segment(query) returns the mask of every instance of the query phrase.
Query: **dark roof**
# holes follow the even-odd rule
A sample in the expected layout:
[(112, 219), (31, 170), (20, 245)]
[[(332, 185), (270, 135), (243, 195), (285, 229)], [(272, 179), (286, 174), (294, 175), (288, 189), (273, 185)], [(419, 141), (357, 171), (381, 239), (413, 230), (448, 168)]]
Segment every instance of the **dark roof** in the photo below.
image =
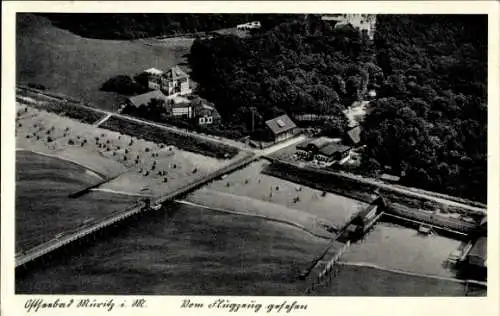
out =
[(297, 149), (306, 150), (310, 150), (314, 149), (311, 147), (313, 147), (317, 150), (321, 149), (329, 144), (334, 142), (334, 140), (330, 138), (326, 137), (320, 137), (312, 140), (305, 141), (301, 143), (296, 146)]
[(308, 145), (315, 146), (318, 150), (325, 147), (333, 142), (333, 140), (329, 138), (325, 137), (319, 137), (319, 138), (312, 140)]
[(346, 146), (335, 143), (330, 143), (332, 144), (329, 144), (319, 150), (319, 153), (326, 156), (330, 156), (336, 153), (342, 153), (347, 151), (351, 148), (348, 146)]
[(216, 109), (213, 103), (210, 102), (198, 96), (188, 96), (188, 97), (191, 101), (192, 106), (196, 116), (209, 115), (210, 115), (214, 118), (219, 119), (220, 115)]
[(132, 97), (129, 98), (129, 100), (134, 106), (138, 107), (142, 105), (146, 105), (153, 99), (161, 99), (159, 100), (167, 101), (167, 99), (165, 95), (159, 90), (155, 90), (143, 94)]
[(302, 142), (297, 145), (296, 144), (296, 149), (307, 151), (310, 148), (308, 147), (310, 143), (307, 141), (303, 141), (305, 142)]
[(275, 135), (279, 134), (283, 132), (286, 132), (296, 127), (295, 123), (286, 115), (282, 115), (280, 116), (272, 119), (265, 122), (266, 125), (272, 132)]
[(349, 137), (354, 144), (358, 144), (359, 143), (361, 139), (360, 136), (362, 130), (360, 125), (357, 126), (349, 130), (347, 133)]
[(477, 240), (471, 249), (469, 253), (469, 256), (473, 256), (478, 257), (484, 260), (488, 259), (487, 258), (487, 237), (484, 236), (477, 239)]

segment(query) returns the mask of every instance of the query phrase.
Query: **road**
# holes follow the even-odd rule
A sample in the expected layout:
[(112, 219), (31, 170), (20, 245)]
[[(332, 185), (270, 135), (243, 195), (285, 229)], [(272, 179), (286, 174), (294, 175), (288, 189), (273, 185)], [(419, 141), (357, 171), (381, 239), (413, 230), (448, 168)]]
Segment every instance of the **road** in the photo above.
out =
[[(306, 139), (304, 135), (299, 135), (284, 142), (276, 144), (268, 148), (260, 150), (261, 149), (254, 149), (247, 145), (241, 142), (221, 137), (195, 132), (173, 126), (155, 122), (122, 114), (88, 106), (83, 104), (77, 104), (81, 107), (104, 115), (105, 116), (93, 124), (94, 126), (98, 127), (112, 117), (115, 117), (159, 128), (163, 129), (170, 132), (185, 135), (196, 138), (227, 145), (234, 147), (246, 152), (255, 154), (259, 156), (264, 156), (269, 155), (281, 149), (291, 145), (296, 144)], [(39, 95), (59, 100), (53, 96), (38, 92)]]
[[(152, 126), (163, 129), (170, 132), (191, 136), (192, 137), (227, 145), (235, 147), (242, 151), (254, 154), (259, 157), (268, 156), (277, 151), (288, 146), (299, 143), (305, 139), (305, 135), (300, 135), (281, 143), (272, 146), (266, 149), (254, 149), (240, 142), (225, 138), (197, 133), (171, 126), (154, 122), (125, 115), (80, 104), (81, 107), (103, 114), (105, 117), (97, 122), (100, 125), (113, 116), (138, 123)], [(373, 178), (369, 178), (345, 172), (337, 172), (325, 171), (373, 185), (412, 197), (424, 199), (445, 205), (460, 208), (477, 213), (486, 214), (486, 209), (481, 207), (473, 206), (456, 200), (452, 200), (441, 197), (431, 193), (427, 194), (423, 191), (418, 191), (403, 187), (399, 185), (393, 185), (382, 182)], [(38, 94), (48, 97), (53, 97), (39, 92)]]
[(399, 185), (393, 185), (382, 182), (373, 178), (369, 178), (345, 172), (330, 172), (332, 173), (368, 184), (374, 185), (380, 188), (399, 193), (412, 197), (424, 199), (445, 205), (464, 209), (473, 212), (477, 213), (486, 214), (486, 210), (487, 209), (447, 199), (431, 194), (427, 194), (423, 192), (419, 192), (403, 187)]

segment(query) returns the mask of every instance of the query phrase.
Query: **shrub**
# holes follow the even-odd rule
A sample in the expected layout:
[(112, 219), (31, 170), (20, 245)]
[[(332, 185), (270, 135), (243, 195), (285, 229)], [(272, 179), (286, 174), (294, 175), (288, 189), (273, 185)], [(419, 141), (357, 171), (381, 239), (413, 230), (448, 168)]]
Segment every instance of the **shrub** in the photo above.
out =
[(131, 95), (143, 93), (148, 90), (134, 81), (130, 76), (123, 75), (119, 75), (109, 79), (101, 86), (100, 90), (103, 91), (115, 92), (126, 95)]
[(69, 139), (68, 142), (69, 145), (74, 145), (74, 141), (71, 139)]
[(35, 83), (28, 83), (27, 85), (28, 87), (40, 90), (46, 90), (46, 87), (44, 85)]
[(49, 135), (47, 138), (47, 142), (49, 143), (53, 141), (53, 140)]

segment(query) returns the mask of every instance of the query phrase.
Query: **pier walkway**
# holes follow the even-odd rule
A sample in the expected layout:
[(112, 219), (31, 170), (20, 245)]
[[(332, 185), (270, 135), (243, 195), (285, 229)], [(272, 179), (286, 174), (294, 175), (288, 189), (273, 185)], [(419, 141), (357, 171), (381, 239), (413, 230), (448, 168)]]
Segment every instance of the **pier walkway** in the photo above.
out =
[[(15, 259), (15, 267), (17, 268), (25, 265), (74, 242), (88, 237), (117, 223), (125, 219), (143, 212), (152, 211), (144, 202), (138, 202), (136, 205), (124, 211), (117, 212), (92, 223), (87, 223), (74, 232), (67, 233), (23, 252), (16, 254)], [(226, 174), (243, 167), (259, 158), (259, 155), (249, 154), (237, 161), (210, 174), (198, 180), (180, 188), (163, 196), (159, 197), (151, 202), (153, 204), (161, 204), (173, 200), (202, 186)]]

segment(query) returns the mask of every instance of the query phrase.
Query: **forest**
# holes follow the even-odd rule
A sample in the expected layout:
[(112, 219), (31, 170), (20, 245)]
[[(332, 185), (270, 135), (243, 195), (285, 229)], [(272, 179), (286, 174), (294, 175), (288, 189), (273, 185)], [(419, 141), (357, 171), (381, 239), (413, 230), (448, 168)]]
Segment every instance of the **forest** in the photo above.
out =
[(76, 34), (87, 38), (108, 39), (132, 39), (162, 36), (211, 31), (227, 28), (232, 28), (239, 24), (245, 23), (254, 20), (260, 21), (263, 29), (270, 28), (277, 24), (295, 17), (297, 15), (287, 14), (280, 15), (260, 14), (196, 14), (178, 13), (174, 14), (152, 13), (131, 13), (123, 14), (101, 13), (41, 13), (39, 14), (49, 19), (57, 27), (68, 30)]
[(373, 103), (374, 110), (365, 121), (362, 137), (368, 149), (364, 156), (366, 168), (375, 169), (387, 165), (404, 174), (403, 180), (406, 184), (485, 202), (487, 193), (487, 46), (488, 31), (486, 15), (441, 15), (389, 16), (378, 16), (377, 31), (375, 36), (377, 63), (386, 75), (378, 93), (380, 98)]
[[(198, 94), (216, 105), (225, 125), (222, 129), (236, 136), (249, 135), (256, 137), (264, 130), (264, 121), (280, 114), (326, 114), (333, 119), (314, 123), (330, 136), (343, 136), (348, 123), (342, 111), (354, 101), (363, 99), (367, 90), (376, 89), (377, 99), (371, 102), (371, 110), (364, 123), (361, 138), (366, 147), (362, 157), (362, 173), (374, 174), (389, 169), (391, 173), (401, 175), (402, 184), (454, 195), (485, 202), (487, 178), (487, 15), (378, 15), (374, 41), (368, 40), (367, 35), (350, 27), (334, 28), (334, 22), (321, 20), (318, 15), (226, 14), (44, 14), (56, 25), (82, 36), (107, 39), (129, 39), (215, 30), (254, 20), (260, 21), (263, 27), (249, 36), (224, 35), (194, 40), (189, 57), (192, 79), (198, 83)], [(116, 90), (117, 81), (134, 90), (128, 78), (118, 78), (103, 85), (103, 90)]]
[[(372, 173), (387, 169), (402, 176), (402, 183), (408, 185), (464, 197), (486, 202), (487, 82), (487, 17), (477, 15), (378, 15), (374, 42), (367, 40), (366, 35), (348, 27), (334, 28), (332, 24), (311, 16), (282, 23), (270, 29), (257, 32), (250, 37), (224, 36), (194, 41), (189, 59), (193, 77), (199, 84), (199, 94), (215, 103), (222, 117), (245, 132), (257, 133), (263, 126), (263, 121), (282, 113), (294, 114), (311, 113), (333, 115), (336, 119), (320, 122), (330, 136), (341, 135), (345, 131), (346, 121), (341, 111), (355, 100), (362, 99), (367, 89), (376, 89), (378, 96), (371, 104), (372, 110), (363, 124), (362, 140), (367, 146), (363, 156), (363, 172)], [(253, 116), (255, 131), (249, 130)]]
[[(346, 127), (347, 122), (342, 113), (346, 105), (360, 98), (369, 87), (381, 83), (382, 71), (375, 63), (375, 58), (372, 52), (373, 47), (362, 34), (351, 28), (334, 28), (332, 24), (325, 23), (315, 16), (308, 16), (289, 22), (283, 23), (268, 31), (256, 32), (251, 38), (242, 38), (235, 36), (223, 36), (208, 40), (196, 40), (193, 44), (189, 58), (193, 79), (199, 83), (199, 93), (216, 104), (219, 112), (225, 120), (248, 133), (259, 134), (264, 127), (264, 121), (286, 112), (290, 114), (326, 114), (337, 118), (320, 123), (334, 134), (342, 133)], [(249, 130), (252, 119), (254, 123), (254, 130)]]

